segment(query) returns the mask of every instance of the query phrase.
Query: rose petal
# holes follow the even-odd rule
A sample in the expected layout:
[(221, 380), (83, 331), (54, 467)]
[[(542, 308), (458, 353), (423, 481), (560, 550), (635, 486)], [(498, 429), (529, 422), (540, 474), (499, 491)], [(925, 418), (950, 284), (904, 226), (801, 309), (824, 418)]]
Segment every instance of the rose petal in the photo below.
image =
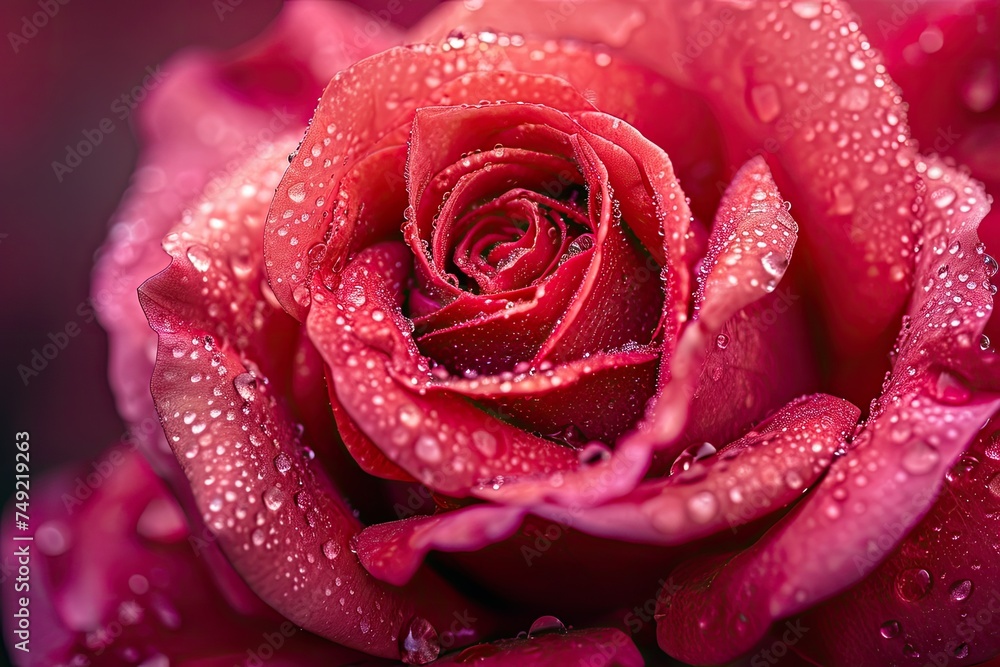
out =
[(396, 585), (406, 584), (418, 570), (425, 557), (431, 550), (450, 551), (475, 551), (495, 542), (508, 538), (518, 529), (526, 513), (523, 509), (480, 505), (428, 517), (414, 517), (394, 522), (370, 526), (359, 534), (355, 545), (359, 559), (370, 573), (381, 580)]
[[(579, 360), (541, 370), (533, 367), (520, 373), (485, 376), (468, 379), (449, 376), (444, 378), (434, 376), (421, 385), (431, 392), (454, 393), (477, 400), (532, 431), (577, 440), (569, 444), (581, 445), (590, 440), (612, 443), (639, 419), (646, 402), (655, 389), (656, 363), (659, 358), (655, 350), (649, 347), (614, 353), (598, 353)], [(602, 405), (605, 409), (594, 411), (594, 405)]]
[[(270, 294), (262, 278), (259, 236), (263, 208), (258, 194), (245, 195), (242, 178), (259, 186), (277, 182), (281, 167), (268, 159), (239, 173), (233, 186), (199, 209), (189, 224), (166, 241), (175, 258), (166, 270), (143, 285), (139, 294), (160, 343), (151, 389), (167, 436), (193, 487), (199, 511), (218, 537), (218, 544), (254, 592), (293, 621), (327, 638), (385, 657), (398, 657), (397, 637), (412, 616), (441, 620), (444, 606), (457, 609), (467, 605), (441, 583), (429, 580), (406, 592), (385, 589), (368, 575), (349, 551), (349, 539), (362, 528), (312, 454), (304, 448), (326, 449), (311, 431), (300, 437), (285, 402), (294, 388), (286, 376), (297, 347), (294, 321), (268, 301)], [(442, 587), (432, 604), (419, 603), (426, 585)], [(291, 562), (283, 545), (298, 544)], [(348, 606), (345, 591), (355, 590), (358, 597)]]
[[(843, 594), (803, 614), (802, 624), (811, 630), (797, 650), (824, 664), (852, 664), (860, 667), (900, 663), (916, 654), (931, 663), (958, 661), (977, 663), (1000, 654), (1000, 637), (987, 630), (1000, 608), (1000, 571), (997, 567), (996, 552), (999, 546), (994, 527), (1000, 510), (1000, 441), (994, 427), (982, 430), (976, 441), (949, 472), (930, 512), (873, 573)], [(885, 535), (871, 545), (865, 559), (882, 556), (899, 535), (900, 525), (883, 525)]]
[(661, 384), (666, 385), (650, 411), (648, 428), (638, 434), (630, 446), (643, 446), (648, 443), (659, 449), (675, 446), (687, 422), (688, 409), (709, 349), (715, 346), (717, 335), (724, 324), (741, 310), (773, 291), (784, 274), (797, 238), (798, 227), (788, 212), (763, 160), (756, 157), (742, 167), (726, 191), (716, 215), (709, 241), (709, 251), (702, 261), (695, 303), (696, 318), (685, 328), (670, 366), (661, 368)]
[[(281, 660), (300, 665), (352, 664), (363, 656), (306, 633), (261, 604), (254, 615), (230, 607), (213, 582), (214, 574), (203, 556), (201, 537), (189, 533), (181, 508), (147, 463), (127, 445), (117, 445), (73, 479), (73, 472), (42, 482), (32, 495), (33, 542), (22, 542), (32, 555), (29, 651), (15, 654), (23, 667), (86, 663), (94, 665), (168, 662), (184, 666), (198, 665), (205, 655), (224, 656), (230, 665), (263, 644), (275, 648), (271, 635), (279, 637)], [(18, 605), (13, 586), (5, 586), (4, 612), (13, 615)], [(6, 537), (15, 536), (12, 507), (8, 507), (3, 529)], [(208, 624), (213, 628), (211, 634), (194, 631)]]
[(312, 338), (329, 366), (331, 391), (358, 426), (392, 461), (435, 491), (462, 497), (475, 487), (499, 477), (546, 474), (576, 466), (576, 455), (572, 450), (517, 429), (455, 397), (430, 399), (396, 381), (388, 365), (393, 364), (412, 378), (430, 367), (405, 333), (405, 321), (400, 312), (403, 282), (409, 270), (408, 249), (401, 244), (379, 244), (362, 251), (343, 271), (337, 292), (330, 294), (314, 288), (314, 300), (307, 325)]
[[(173, 479), (182, 479), (174, 457), (158, 429), (144, 428), (158, 422), (148, 390), (155, 354), (155, 339), (134, 295), (143, 280), (164, 268), (166, 261), (158, 242), (181, 219), (183, 211), (205, 191), (211, 196), (231, 183), (234, 169), (257, 153), (265, 157), (273, 149), (273, 136), (304, 127), (323, 85), (334, 72), (359, 58), (389, 47), (399, 36), (388, 26), (362, 48), (343, 48), (348, 42), (341, 40), (371, 17), (349, 4), (303, 1), (287, 6), (272, 26), (247, 47), (220, 55), (188, 52), (165, 64), (162, 81), (135, 113), (145, 149), (131, 187), (113, 219), (109, 237), (95, 268), (92, 295), (95, 310), (110, 337), (110, 375), (119, 411), (130, 425), (159, 472)], [(280, 90), (262, 84), (264, 70), (284, 81)], [(276, 53), (282, 54), (279, 68), (269, 58)]]
[[(553, 71), (569, 79), (577, 89), (600, 100), (605, 111), (627, 122), (640, 116), (641, 109), (666, 107), (672, 89), (650, 72), (623, 59), (606, 63), (591, 50), (581, 50), (578, 46), (558, 45), (554, 50), (522, 38), (486, 32), (480, 35), (452, 36), (438, 45), (392, 50), (362, 62), (334, 78), (322, 98), (313, 122), (275, 197), (265, 239), (265, 253), (269, 262), (269, 275), (278, 300), (292, 314), (302, 320), (306, 309), (293, 299), (296, 288), (310, 286), (312, 272), (295, 268), (308, 266), (307, 250), (316, 243), (329, 242), (329, 222), (319, 222), (335, 203), (342, 172), (374, 145), (382, 134), (408, 125), (416, 107), (437, 105), (476, 104), (483, 100), (539, 102), (541, 89), (550, 90)], [(558, 104), (583, 99), (568, 85)], [(656, 132), (660, 124), (647, 120), (644, 127)], [(335, 233), (350, 236), (351, 230), (342, 226)], [(383, 76), (389, 69), (398, 73), (395, 77)], [(293, 235), (298, 241), (293, 247), (289, 242)], [(503, 75), (484, 76), (474, 72)]]
[[(975, 246), (976, 228), (988, 205), (985, 195), (957, 173), (932, 161), (921, 168), (930, 182), (957, 188), (964, 210), (942, 206), (923, 210), (929, 242), (920, 258), (918, 279), (928, 286), (917, 292), (895, 356), (893, 373), (887, 380), (883, 397), (874, 403), (869, 423), (842, 458), (835, 462), (822, 484), (794, 512), (776, 526), (755, 547), (732, 558), (689, 568), (690, 583), (664, 611), (658, 635), (661, 646), (677, 658), (699, 661), (723, 661), (751, 647), (763, 634), (772, 620), (792, 615), (860, 580), (888, 555), (885, 550), (873, 555), (868, 548), (886, 537), (885, 526), (899, 526), (889, 546), (908, 532), (929, 509), (942, 484), (942, 478), (986, 420), (1000, 405), (994, 365), (973, 345), (993, 304), (989, 290), (981, 287), (987, 267), (978, 253), (962, 251), (962, 242)], [(935, 277), (939, 261), (949, 256), (949, 269), (966, 275), (966, 280)], [(705, 639), (712, 637), (726, 638), (726, 646)], [(720, 600), (737, 602), (725, 607)]]
[(573, 518), (573, 527), (588, 533), (608, 538), (662, 545), (683, 544), (729, 528), (735, 533), (739, 528), (792, 503), (826, 471), (834, 453), (854, 431), (859, 413), (855, 406), (832, 396), (815, 395), (794, 401), (739, 440), (721, 450), (719, 454), (691, 464), (690, 468), (664, 479), (643, 483), (634, 492), (606, 504), (578, 511)]

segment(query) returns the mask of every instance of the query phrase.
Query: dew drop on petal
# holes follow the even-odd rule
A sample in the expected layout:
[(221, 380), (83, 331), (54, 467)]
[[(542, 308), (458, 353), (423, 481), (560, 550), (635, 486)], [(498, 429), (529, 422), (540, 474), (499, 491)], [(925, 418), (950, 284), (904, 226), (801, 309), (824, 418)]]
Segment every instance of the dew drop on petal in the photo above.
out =
[(401, 629), (399, 641), (400, 659), (407, 664), (420, 665), (427, 664), (437, 659), (441, 649), (437, 631), (429, 621), (420, 617), (414, 617)]

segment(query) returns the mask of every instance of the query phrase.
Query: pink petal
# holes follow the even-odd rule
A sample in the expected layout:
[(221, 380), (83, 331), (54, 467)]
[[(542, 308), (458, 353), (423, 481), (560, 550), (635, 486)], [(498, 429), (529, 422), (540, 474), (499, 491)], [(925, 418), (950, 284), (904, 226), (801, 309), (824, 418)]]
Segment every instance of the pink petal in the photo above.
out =
[[(253, 615), (229, 606), (214, 582), (214, 574), (199, 547), (205, 542), (196, 534), (189, 534), (184, 514), (163, 483), (131, 446), (117, 445), (86, 469), (68, 471), (33, 488), (31, 507), (32, 542), (11, 542), (9, 538), (26, 533), (14, 530), (13, 508), (9, 506), (4, 522), (5, 543), (27, 546), (31, 555), (30, 602), (30, 653), (11, 651), (18, 665), (25, 667), (65, 664), (119, 665), (168, 660), (170, 664), (191, 667), (203, 664), (204, 656), (217, 656), (231, 665), (262, 645), (277, 646), (283, 664), (310, 665), (352, 664), (363, 656), (306, 633), (261, 604)], [(19, 594), (12, 585), (4, 586), (4, 614), (15, 614)], [(198, 631), (211, 625), (211, 633)]]
[[(398, 38), (392, 29), (385, 29), (364, 48), (346, 47), (341, 37), (353, 39), (352, 30), (371, 18), (349, 5), (307, 1), (290, 4), (263, 35), (239, 51), (219, 55), (191, 52), (177, 56), (165, 65), (163, 82), (155, 87), (136, 115), (144, 151), (130, 189), (114, 217), (108, 239), (95, 269), (92, 297), (97, 314), (110, 335), (110, 375), (119, 410), (160, 472), (178, 478), (179, 470), (158, 428), (148, 428), (158, 422), (148, 389), (157, 344), (135, 297), (135, 290), (147, 278), (164, 268), (167, 262), (159, 245), (160, 239), (182, 219), (182, 213), (204, 193), (211, 197), (231, 183), (234, 170), (255, 154), (265, 155), (274, 150), (274, 135), (301, 132), (314, 106), (316, 97), (332, 73), (357, 59), (385, 48)], [(286, 82), (281, 89), (267, 88), (256, 75), (266, 71)], [(270, 57), (281, 54), (277, 67)]]
[[(307, 431), (303, 441), (285, 401), (296, 391), (287, 373), (299, 348), (296, 323), (275, 305), (262, 276), (259, 229), (263, 221), (260, 189), (247, 197), (242, 180), (259, 186), (278, 182), (281, 164), (264, 159), (236, 176), (234, 185), (199, 210), (188, 224), (166, 240), (174, 258), (168, 269), (146, 282), (139, 293), (152, 325), (160, 337), (152, 390), (168, 439), (193, 488), (199, 512), (219, 538), (217, 542), (242, 577), (260, 597), (295, 622), (330, 639), (385, 657), (398, 657), (397, 638), (415, 614), (432, 622), (445, 618), (443, 608), (464, 605), (457, 595), (432, 578), (406, 592), (385, 588), (368, 575), (349, 551), (349, 541), (362, 528), (309, 448), (327, 453), (319, 432)], [(441, 586), (440, 595), (424, 597), (425, 586)], [(358, 595), (349, 606), (350, 589)], [(298, 545), (290, 554), (286, 544)]]
[(419, 568), (424, 558), (431, 550), (450, 551), (474, 551), (509, 537), (519, 528), (526, 513), (524, 509), (480, 505), (428, 517), (414, 517), (394, 522), (374, 525), (367, 528), (358, 535), (356, 545), (358, 556), (365, 568), (379, 579), (395, 585), (402, 585), (409, 581)]
[(826, 472), (834, 453), (854, 430), (860, 412), (855, 406), (831, 396), (815, 395), (797, 400), (718, 453), (664, 479), (643, 483), (632, 493), (603, 505), (578, 511), (573, 517), (573, 527), (588, 533), (608, 538), (662, 545), (683, 544), (729, 528), (735, 534), (744, 526), (793, 503)]
[(661, 383), (666, 385), (651, 409), (648, 428), (635, 437), (635, 447), (649, 442), (659, 449), (674, 446), (686, 424), (690, 403), (708, 352), (716, 343), (717, 336), (724, 324), (741, 310), (775, 290), (787, 267), (797, 238), (798, 227), (788, 212), (763, 160), (755, 157), (741, 169), (727, 189), (716, 215), (709, 241), (709, 253), (702, 259), (695, 305), (696, 319), (685, 328), (670, 366), (661, 368)]
[(883, 532), (864, 555), (858, 565), (866, 567), (889, 552), (888, 558), (857, 586), (802, 615), (802, 624), (811, 630), (797, 650), (823, 664), (849, 664), (861, 667), (910, 663), (916, 653), (923, 662), (949, 664), (953, 661), (972, 664), (1000, 655), (1000, 636), (989, 630), (1000, 612), (1000, 572), (995, 554), (1000, 545), (994, 528), (1000, 508), (1000, 446), (995, 426), (980, 431), (977, 440), (947, 474), (943, 488), (929, 500), (935, 503), (925, 518), (892, 549), (903, 528), (897, 524), (882, 525)]
[[(981, 189), (960, 174), (937, 163), (920, 161), (918, 168), (929, 188), (955, 187), (955, 206), (930, 206), (923, 210), (925, 229), (929, 239), (918, 264), (918, 283), (926, 287), (917, 291), (895, 355), (893, 372), (886, 382), (884, 395), (873, 404), (870, 421), (844, 456), (835, 462), (825, 479), (794, 512), (779, 523), (752, 548), (733, 557), (687, 567), (688, 585), (664, 610), (658, 636), (661, 646), (677, 658), (698, 661), (723, 661), (751, 648), (773, 621), (797, 613), (859, 581), (889, 554), (886, 550), (872, 555), (867, 547), (886, 537), (884, 525), (900, 526), (889, 547), (909, 531), (930, 508), (948, 470), (1000, 404), (994, 362), (975, 346), (992, 306), (991, 290), (983, 285), (991, 268), (975, 250), (977, 226), (989, 204)], [(711, 638), (725, 639), (725, 648)], [(948, 277), (954, 270), (963, 276)]]

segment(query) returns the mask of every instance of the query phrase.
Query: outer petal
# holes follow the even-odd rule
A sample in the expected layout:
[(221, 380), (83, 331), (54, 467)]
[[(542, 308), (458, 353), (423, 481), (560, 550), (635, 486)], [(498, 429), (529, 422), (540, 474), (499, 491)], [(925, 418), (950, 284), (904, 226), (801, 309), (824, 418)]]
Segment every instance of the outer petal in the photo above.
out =
[(158, 241), (181, 219), (183, 213), (204, 191), (212, 196), (231, 184), (235, 171), (250, 158), (269, 155), (275, 135), (299, 132), (311, 115), (317, 95), (333, 73), (360, 58), (388, 47), (397, 39), (393, 30), (385, 29), (364, 48), (343, 48), (354, 26), (371, 17), (346, 4), (302, 0), (288, 5), (273, 26), (261, 37), (238, 52), (219, 56), (190, 51), (173, 59), (164, 67), (163, 80), (137, 112), (139, 130), (145, 149), (131, 186), (113, 220), (109, 236), (94, 273), (93, 301), (101, 322), (110, 334), (110, 375), (119, 411), (143, 441), (143, 448), (160, 472), (180, 477), (173, 456), (157, 430), (144, 427), (157, 421), (148, 389), (157, 344), (134, 295), (141, 282), (166, 266)]
[[(956, 206), (932, 206), (922, 211), (929, 240), (918, 264), (926, 288), (916, 292), (883, 397), (873, 405), (871, 421), (810, 497), (751, 549), (733, 557), (687, 568), (689, 583), (663, 610), (658, 636), (662, 648), (683, 659), (708, 662), (725, 660), (751, 648), (774, 620), (794, 614), (860, 580), (888, 554), (870, 549), (886, 536), (886, 526), (899, 526), (893, 541), (900, 539), (926, 514), (943, 483), (943, 476), (1000, 403), (994, 364), (975, 346), (993, 304), (989, 288), (982, 286), (989, 270), (979, 254), (961, 248), (975, 245), (975, 229), (989, 205), (983, 191), (962, 176), (934, 162), (917, 164), (930, 188), (954, 187)], [(948, 269), (942, 272), (938, 264), (948, 256)], [(726, 638), (725, 648), (712, 638)]]
[[(151, 389), (168, 439), (193, 488), (199, 512), (218, 537), (218, 543), (234, 567), (259, 596), (291, 620), (323, 636), (383, 657), (398, 657), (397, 639), (415, 615), (436, 623), (469, 606), (442, 583), (427, 581), (405, 591), (387, 588), (370, 577), (350, 551), (350, 539), (362, 526), (320, 465), (328, 457), (312, 458), (314, 450), (326, 454), (325, 432), (298, 429), (287, 402), (295, 390), (287, 372), (296, 345), (295, 322), (276, 306), (263, 278), (259, 231), (263, 221), (261, 204), (256, 193), (243, 189), (244, 180), (258, 186), (276, 183), (281, 166), (265, 159), (241, 172), (233, 186), (199, 208), (187, 226), (168, 238), (167, 246), (175, 257), (169, 268), (143, 285), (139, 296), (160, 341)], [(425, 584), (437, 587), (436, 596), (427, 596)], [(483, 633), (488, 622), (484, 620), (475, 630)]]
[[(4, 544), (26, 546), (31, 554), (30, 601), (30, 652), (10, 651), (16, 663), (22, 667), (82, 664), (101, 666), (170, 664), (185, 667), (202, 666), (210, 659), (229, 665), (246, 659), (264, 645), (273, 652), (278, 666), (318, 666), (352, 664), (365, 657), (311, 635), (269, 610), (251, 616), (228, 606), (213, 582), (214, 575), (199, 549), (202, 539), (190, 534), (182, 511), (164, 485), (132, 447), (120, 445), (110, 449), (89, 469), (52, 478), (32, 490), (31, 533), (14, 531), (12, 507), (4, 520)], [(4, 611), (11, 619), (19, 596), (12, 585), (4, 585)], [(34, 541), (10, 542), (13, 535), (34, 535)]]
[[(1000, 514), (1000, 436), (991, 424), (950, 470), (930, 512), (871, 575), (845, 593), (803, 614), (802, 625), (811, 629), (797, 649), (822, 664), (849, 664), (861, 667), (912, 664), (915, 658), (935, 664), (974, 664), (1000, 654), (1000, 635), (991, 630), (1000, 613), (1000, 568), (997, 563), (998, 538), (997, 525)], [(896, 538), (900, 526), (888, 524), (865, 558), (878, 557)]]

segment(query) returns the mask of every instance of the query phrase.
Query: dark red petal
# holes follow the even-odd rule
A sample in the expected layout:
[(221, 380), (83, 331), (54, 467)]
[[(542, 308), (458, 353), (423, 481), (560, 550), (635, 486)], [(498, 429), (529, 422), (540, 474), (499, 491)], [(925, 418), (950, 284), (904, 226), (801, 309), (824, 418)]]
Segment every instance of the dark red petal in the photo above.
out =
[(554, 326), (573, 298), (590, 264), (592, 249), (575, 255), (559, 266), (544, 284), (506, 295), (509, 299), (517, 295), (520, 300), (496, 299), (489, 303), (472, 295), (462, 297), (440, 311), (417, 321), (423, 327), (454, 319), (463, 320), (446, 328), (436, 328), (418, 337), (417, 341), (420, 348), (428, 357), (456, 372), (468, 369), (483, 373), (497, 373), (513, 370), (519, 363), (531, 361), (548, 338)]
[[(1000, 612), (1000, 571), (996, 555), (1000, 545), (996, 528), (1000, 512), (1000, 435), (991, 424), (949, 472), (929, 514), (866, 579), (843, 594), (803, 614), (802, 623), (812, 631), (796, 649), (823, 664), (849, 664), (861, 667), (911, 663), (916, 652), (922, 661), (934, 664), (972, 664), (1000, 655), (1000, 635), (990, 630)], [(901, 525), (888, 524), (858, 565), (868, 571), (876, 559), (888, 552), (901, 532)]]
[(603, 505), (578, 511), (573, 518), (573, 527), (588, 533), (608, 538), (662, 545), (682, 544), (729, 528), (735, 533), (743, 526), (793, 503), (827, 470), (834, 453), (854, 431), (860, 411), (854, 406), (833, 396), (815, 395), (794, 401), (718, 454), (694, 463), (685, 471), (676, 473), (665, 479), (644, 483), (627, 495)]
[[(280, 658), (290, 664), (309, 666), (353, 664), (364, 656), (311, 635), (260, 604), (254, 612), (230, 607), (214, 582), (214, 574), (200, 547), (206, 542), (197, 534), (190, 534), (181, 508), (133, 446), (120, 445), (110, 449), (89, 468), (65, 473), (31, 486), (31, 541), (15, 542), (10, 538), (30, 534), (14, 530), (13, 508), (9, 506), (4, 521), (4, 540), (7, 545), (26, 546), (31, 557), (30, 588), (17, 592), (12, 579), (4, 588), (4, 613), (11, 619), (18, 607), (17, 598), (30, 594), (30, 652), (11, 651), (18, 665), (26, 667), (78, 664), (107, 665), (165, 664), (194, 667), (210, 656), (231, 665), (264, 644), (281, 644)], [(4, 572), (13, 561), (11, 556), (4, 555)]]
[(709, 349), (716, 345), (716, 338), (724, 324), (741, 310), (775, 290), (787, 267), (797, 238), (798, 227), (786, 209), (765, 162), (755, 157), (740, 169), (722, 199), (713, 224), (708, 253), (701, 261), (698, 291), (695, 298), (695, 319), (684, 330), (671, 364), (660, 368), (663, 391), (651, 409), (648, 428), (635, 437), (636, 444), (649, 443), (660, 449), (675, 446), (687, 422), (690, 403)]
[(404, 281), (409, 270), (409, 251), (403, 244), (380, 244), (366, 249), (347, 265), (340, 277), (340, 284), (335, 293), (316, 287), (308, 323), (309, 334), (329, 366), (331, 383), (339, 402), (361, 430), (396, 464), (432, 489), (454, 496), (466, 496), (472, 489), (493, 479), (550, 473), (575, 468), (577, 461), (575, 452), (511, 426), (455, 397), (424, 397), (415, 386), (406, 387), (396, 379), (398, 374), (414, 378), (429, 371), (429, 364), (406, 334), (406, 321), (400, 311)]
[(593, 628), (565, 633), (556, 631), (520, 639), (510, 639), (474, 646), (459, 652), (447, 655), (435, 662), (436, 666), (445, 667), (452, 665), (473, 665), (480, 667), (563, 667), (570, 665), (583, 665), (598, 664), (604, 667), (640, 667), (645, 664), (641, 655), (630, 637), (620, 630), (607, 628)]
[(359, 558), (366, 569), (379, 579), (395, 585), (405, 585), (417, 571), (430, 550), (451, 551), (476, 551), (490, 544), (510, 537), (519, 527), (526, 513), (524, 509), (484, 505), (478, 505), (426, 517), (414, 517), (394, 522), (370, 526), (357, 535), (356, 550)]
[(594, 440), (610, 443), (636, 423), (648, 399), (655, 391), (656, 363), (659, 358), (656, 350), (646, 347), (619, 352), (594, 354), (578, 360), (555, 366), (545, 364), (515, 373), (477, 377), (473, 379), (434, 376), (422, 384), (428, 391), (458, 394), (479, 401), (531, 431), (558, 436), (570, 429), (583, 441)]

